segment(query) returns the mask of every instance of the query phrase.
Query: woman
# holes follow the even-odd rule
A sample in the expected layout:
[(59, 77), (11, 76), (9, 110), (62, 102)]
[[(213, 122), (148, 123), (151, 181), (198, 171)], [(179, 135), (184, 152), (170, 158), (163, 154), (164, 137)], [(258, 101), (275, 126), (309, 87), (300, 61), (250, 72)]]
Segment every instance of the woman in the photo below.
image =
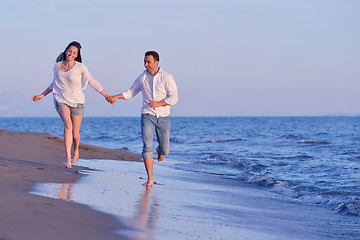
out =
[(85, 97), (83, 91), (88, 84), (107, 99), (109, 95), (105, 92), (99, 82), (93, 79), (86, 66), (82, 64), (82, 60), (80, 52), (81, 46), (78, 42), (72, 41), (66, 48), (57, 58), (54, 68), (54, 80), (46, 90), (42, 94), (33, 96), (32, 100), (36, 102), (40, 100), (51, 92), (53, 92), (55, 109), (56, 109), (64, 124), (64, 139), (66, 154), (65, 168), (71, 168), (71, 151), (72, 143), (74, 140), (74, 150), (73, 161), (77, 162), (79, 158), (80, 128), (84, 112)]

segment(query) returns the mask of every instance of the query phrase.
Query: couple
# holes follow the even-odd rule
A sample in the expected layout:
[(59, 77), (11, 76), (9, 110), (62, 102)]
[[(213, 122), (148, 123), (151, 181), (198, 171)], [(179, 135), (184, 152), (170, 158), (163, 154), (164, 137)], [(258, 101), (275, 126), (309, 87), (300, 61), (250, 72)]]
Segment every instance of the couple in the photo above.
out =
[(79, 158), (80, 128), (84, 111), (85, 97), (83, 91), (88, 84), (106, 98), (104, 99), (113, 105), (118, 99), (127, 100), (135, 96), (141, 91), (143, 96), (143, 101), (141, 113), (141, 127), (143, 146), (142, 157), (143, 157), (148, 179), (145, 185), (150, 186), (154, 184), (153, 177), (153, 141), (155, 131), (159, 145), (156, 149), (158, 156), (158, 161), (162, 161), (169, 152), (170, 114), (170, 107), (178, 102), (177, 87), (173, 77), (158, 67), (159, 59), (158, 53), (154, 51), (145, 52), (144, 65), (146, 69), (134, 82), (130, 89), (118, 95), (110, 96), (103, 88), (99, 82), (93, 79), (87, 68), (82, 62), (81, 53), (80, 54), (81, 46), (78, 42), (72, 41), (58, 57), (54, 69), (54, 80), (50, 85), (42, 94), (33, 96), (32, 100), (36, 102), (52, 92), (54, 97), (54, 106), (58, 113), (64, 124), (64, 139), (66, 154), (65, 168), (71, 168), (71, 149), (73, 141), (74, 143), (74, 150), (73, 161), (77, 162)]

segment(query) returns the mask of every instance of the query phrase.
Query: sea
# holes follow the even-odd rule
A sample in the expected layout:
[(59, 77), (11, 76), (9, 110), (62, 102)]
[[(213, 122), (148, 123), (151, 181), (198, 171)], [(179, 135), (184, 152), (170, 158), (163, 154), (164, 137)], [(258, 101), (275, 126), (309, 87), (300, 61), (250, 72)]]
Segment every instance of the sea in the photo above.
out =
[[(335, 215), (343, 215), (355, 218), (358, 223), (360, 215), (360, 117), (340, 117), (327, 116), (323, 117), (172, 117), (170, 147), (172, 152), (166, 157), (173, 160), (165, 166), (174, 170), (192, 173), (200, 173), (220, 179), (227, 179), (233, 182), (240, 182), (252, 188), (261, 189), (279, 196), (293, 199), (303, 205), (316, 206), (330, 210)], [(82, 143), (115, 149), (125, 150), (141, 154), (142, 146), (139, 117), (84, 117), (80, 131)], [(60, 118), (47, 118), (0, 118), (0, 129), (13, 131), (36, 132), (45, 132), (59, 137), (63, 137), (63, 126)]]
[[(192, 172), (199, 172), (216, 175), (222, 178), (230, 178), (257, 186), (259, 185), (271, 191), (299, 199), (310, 204), (320, 204), (331, 207), (336, 212), (360, 216), (360, 117), (172, 117), (171, 130), (171, 152), (169, 157), (177, 160), (174, 168)], [(116, 149), (126, 150), (137, 153), (141, 153), (142, 147), (140, 124), (140, 117), (84, 117), (81, 129), (81, 143)], [(63, 137), (63, 126), (60, 118), (0, 118), (0, 129), (13, 131), (34, 132), (45, 132), (56, 136)]]

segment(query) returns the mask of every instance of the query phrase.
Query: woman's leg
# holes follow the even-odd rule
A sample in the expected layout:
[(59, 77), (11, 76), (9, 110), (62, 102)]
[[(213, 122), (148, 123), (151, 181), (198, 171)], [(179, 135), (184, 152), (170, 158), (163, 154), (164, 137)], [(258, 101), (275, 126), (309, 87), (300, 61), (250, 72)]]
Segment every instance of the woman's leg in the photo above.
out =
[(73, 138), (73, 128), (72, 121), (70, 115), (70, 109), (66, 106), (60, 106), (62, 107), (58, 108), (58, 113), (62, 120), (64, 124), (64, 140), (66, 155), (66, 160), (65, 167), (67, 168), (71, 168), (71, 150)]
[(83, 116), (81, 115), (82, 116), (71, 115), (71, 118), (73, 127), (72, 131), (74, 143), (74, 152), (73, 161), (76, 162), (78, 161), (79, 157), (79, 153), (80, 135), (80, 129)]

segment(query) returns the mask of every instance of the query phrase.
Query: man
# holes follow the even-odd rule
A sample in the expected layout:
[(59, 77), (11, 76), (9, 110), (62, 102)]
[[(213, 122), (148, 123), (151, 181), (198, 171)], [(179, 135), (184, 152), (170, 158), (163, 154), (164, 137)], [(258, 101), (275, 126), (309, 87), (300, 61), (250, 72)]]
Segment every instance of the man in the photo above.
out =
[(148, 180), (144, 185), (151, 186), (154, 184), (153, 179), (153, 153), (154, 149), (153, 144), (154, 133), (156, 132), (157, 140), (159, 145), (156, 149), (158, 156), (158, 162), (162, 161), (169, 152), (170, 148), (170, 106), (172, 106), (178, 102), (177, 86), (171, 74), (165, 72), (158, 66), (159, 60), (159, 54), (154, 51), (149, 51), (145, 53), (144, 61), (144, 65), (146, 69), (134, 82), (130, 89), (120, 94), (108, 97), (107, 100), (113, 104), (119, 99), (127, 100), (135, 96), (141, 91), (143, 96), (143, 100), (141, 114), (141, 125), (143, 145), (142, 157), (143, 157)]

